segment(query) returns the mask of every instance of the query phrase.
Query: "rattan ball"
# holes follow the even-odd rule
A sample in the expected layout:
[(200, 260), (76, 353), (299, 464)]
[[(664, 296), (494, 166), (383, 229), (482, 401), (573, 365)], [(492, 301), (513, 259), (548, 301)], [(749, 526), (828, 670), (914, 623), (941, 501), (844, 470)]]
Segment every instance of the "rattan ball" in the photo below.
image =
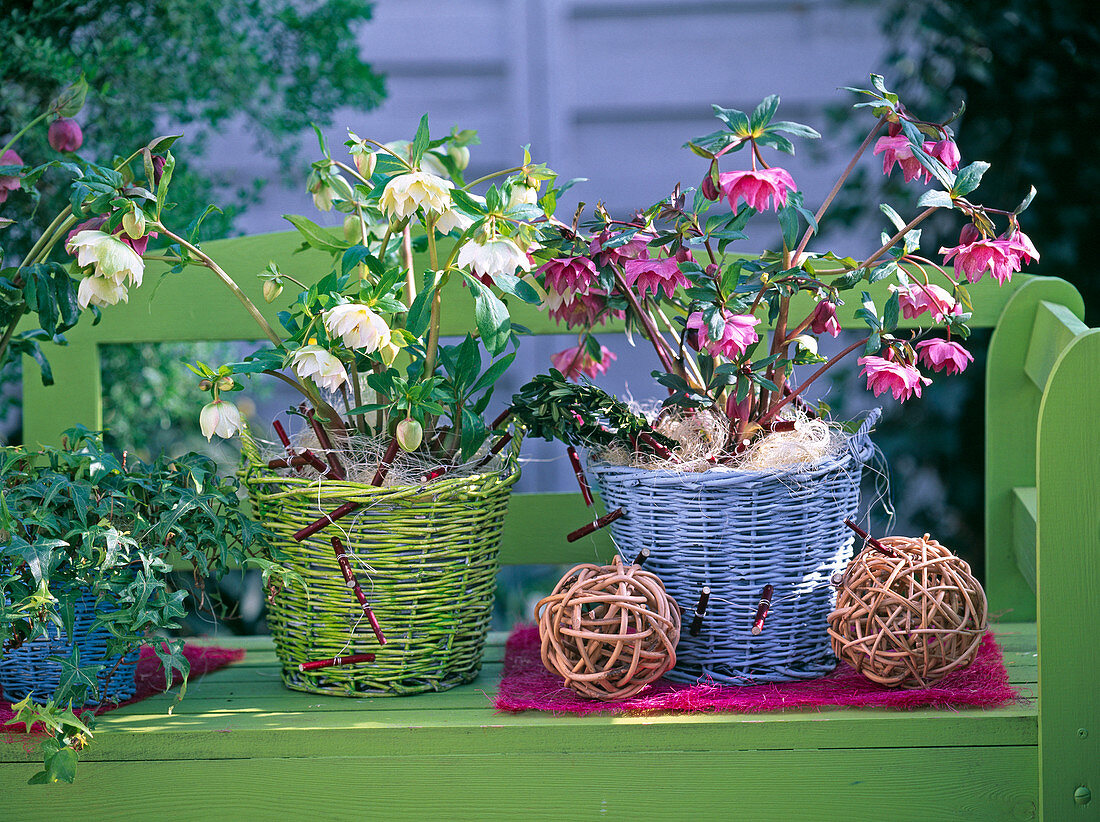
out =
[(565, 685), (583, 696), (608, 701), (625, 699), (636, 694), (676, 665), (675, 649), (680, 633), (680, 610), (657, 576), (635, 565), (625, 566), (617, 555), (610, 566), (583, 564), (572, 568), (558, 583), (551, 594), (538, 602), (534, 612), (539, 624), (542, 662), (550, 672), (562, 677)]
[(892, 556), (869, 544), (851, 561), (839, 581), (836, 607), (829, 617), (829, 633), (835, 654), (870, 680), (890, 687), (911, 688), (930, 686), (952, 672), (966, 668), (973, 661), (987, 628), (987, 601), (981, 585), (972, 574), (969, 565), (927, 534), (921, 538), (891, 537), (878, 540)]

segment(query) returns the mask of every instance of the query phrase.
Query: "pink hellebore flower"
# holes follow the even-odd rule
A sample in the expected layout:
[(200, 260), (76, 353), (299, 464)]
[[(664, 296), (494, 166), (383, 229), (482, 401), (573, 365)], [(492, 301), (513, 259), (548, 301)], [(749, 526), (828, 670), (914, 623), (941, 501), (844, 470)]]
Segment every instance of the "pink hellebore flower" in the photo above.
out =
[(748, 347), (760, 339), (754, 328), (760, 321), (752, 315), (735, 315), (731, 312), (724, 310), (725, 325), (719, 339), (712, 340), (701, 312), (691, 313), (686, 324), (687, 328), (698, 332), (699, 339), (704, 340), (704, 347), (713, 355), (721, 355), (731, 359), (743, 354)]
[(49, 126), (47, 138), (50, 146), (55, 150), (61, 152), (72, 152), (77, 150), (81, 147), (83, 140), (82, 132), (78, 123), (71, 119), (59, 118)]
[(921, 175), (924, 171), (923, 167), (913, 153), (909, 139), (903, 135), (896, 136), (884, 136), (877, 140), (873, 151), (874, 155), (883, 154), (883, 173), (889, 176), (895, 164), (900, 166), (905, 182), (909, 182)]
[(1005, 238), (1010, 244), (1011, 251), (1017, 255), (1018, 259), (1022, 259), (1025, 262), (1029, 263), (1040, 258), (1039, 253), (1029, 237), (1025, 234), (1018, 227), (1010, 233), (1006, 233)]
[(980, 239), (968, 244), (962, 244), (951, 249), (941, 248), (939, 253), (944, 254), (944, 264), (954, 258), (954, 267), (957, 274), (964, 274), (969, 283), (974, 283), (980, 280), (987, 269), (1000, 284), (1011, 279), (1012, 274), (1021, 269), (1021, 257), (1025, 254), (1023, 244), (1018, 241), (1001, 238), (994, 239)]
[(594, 237), (589, 245), (589, 251), (599, 266), (604, 266), (622, 262), (626, 260), (640, 258), (648, 256), (647, 245), (648, 241), (652, 239), (651, 235), (640, 233), (623, 245), (609, 249), (604, 249), (604, 245), (615, 237), (609, 230), (604, 230)]
[(958, 343), (937, 338), (927, 340), (917, 343), (916, 347), (921, 361), (928, 367), (937, 372), (942, 371), (949, 375), (961, 373), (973, 359), (972, 355)]
[(597, 276), (597, 271), (592, 261), (584, 257), (577, 256), (565, 258), (558, 258), (547, 261), (538, 270), (545, 276), (545, 286), (547, 290), (553, 290), (563, 294), (586, 292)]
[(616, 355), (607, 348), (601, 345), (600, 350), (600, 361), (596, 360), (586, 351), (578, 347), (573, 347), (552, 355), (551, 360), (553, 367), (562, 373), (568, 379), (575, 379), (583, 374), (593, 378), (606, 372), (611, 362), (617, 359)]
[(640, 258), (627, 261), (624, 266), (624, 280), (628, 286), (636, 288), (643, 300), (649, 294), (657, 296), (659, 291), (663, 291), (667, 297), (671, 298), (677, 287), (687, 287), (691, 284), (680, 271), (676, 259), (672, 258), (656, 259)]
[[(945, 167), (952, 171), (958, 169), (961, 158), (957, 145), (950, 138), (945, 138), (938, 141), (925, 141), (922, 146), (926, 153), (941, 161)], [(925, 182), (931, 181), (932, 174), (924, 169)]]
[(878, 356), (866, 356), (858, 359), (856, 363), (863, 367), (861, 374), (867, 376), (867, 388), (873, 391), (876, 397), (889, 390), (896, 400), (904, 401), (913, 395), (920, 397), (923, 385), (930, 384), (931, 380), (922, 376), (915, 367), (902, 363), (894, 362)]
[[(21, 184), (19, 176), (5, 175), (0, 175), (0, 203), (6, 201), (10, 191), (14, 191), (19, 189)], [(19, 155), (13, 150), (8, 149), (0, 158), (0, 165), (7, 166), (23, 166), (23, 162)]]
[(788, 191), (797, 191), (794, 180), (787, 171), (778, 166), (766, 169), (724, 172), (719, 175), (719, 181), (722, 194), (727, 197), (732, 210), (736, 210), (738, 198), (743, 199), (747, 205), (759, 211), (764, 211), (770, 207), (777, 211), (782, 206), (786, 206)]
[(568, 328), (581, 327), (590, 327), (598, 323), (606, 322), (608, 317), (622, 318), (622, 311), (607, 311), (607, 294), (598, 290), (592, 290), (587, 293), (561, 294), (551, 291), (547, 293), (546, 303), (550, 317), (559, 322), (564, 322)]
[(907, 286), (891, 285), (890, 290), (898, 294), (899, 304), (904, 318), (914, 319), (927, 311), (934, 322), (943, 322), (949, 314), (958, 313), (958, 304), (950, 293), (940, 286), (932, 284), (911, 283)]
[(841, 329), (840, 325), (836, 318), (836, 305), (829, 300), (822, 300), (816, 305), (812, 314), (810, 328), (814, 334), (828, 333), (834, 337), (839, 336)]

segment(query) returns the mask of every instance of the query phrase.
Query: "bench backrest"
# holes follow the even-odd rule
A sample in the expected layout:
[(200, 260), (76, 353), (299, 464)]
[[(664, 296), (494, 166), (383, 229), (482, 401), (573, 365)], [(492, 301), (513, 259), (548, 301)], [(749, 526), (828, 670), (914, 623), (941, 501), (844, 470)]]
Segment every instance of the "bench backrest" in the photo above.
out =
[[(48, 351), (58, 386), (42, 387), (33, 363), (24, 370), (24, 437), (27, 442), (57, 444), (60, 432), (79, 421), (93, 428), (102, 428), (102, 403), (98, 346), (111, 343), (258, 339), (256, 326), (220, 281), (200, 268), (171, 275), (151, 264), (143, 288), (131, 291), (130, 303), (106, 309), (98, 327), (83, 323), (68, 334), (70, 345)], [(1005, 324), (989, 357), (990, 445), (995, 446), (1003, 434), (1014, 446), (990, 447), (986, 470), (988, 545), (1000, 548), (1033, 543), (1034, 524), (1015, 533), (1011, 530), (1016, 488), (1035, 488), (1034, 435), (1041, 392), (1029, 380), (1041, 380), (1054, 364), (1045, 335), (1054, 333), (1063, 344), (1069, 335), (1055, 319), (1036, 327), (1036, 344), (1018, 343), (1024, 325), (1030, 334), (1037, 303), (1044, 300), (1059, 307), (1060, 316), (1081, 316), (1081, 301), (1073, 287), (1059, 280), (1018, 276), (1014, 282), (998, 289), (987, 279), (971, 288), (978, 308), (971, 324), (978, 328)], [(509, 513), (502, 559), (506, 564), (583, 562), (593, 558), (592, 540), (569, 546), (562, 537), (570, 523), (582, 524), (592, 516), (575, 493), (516, 494)], [(330, 258), (319, 252), (295, 253), (301, 244), (295, 231), (211, 241), (205, 248), (275, 322), (276, 309), (263, 303), (257, 273), (269, 260), (308, 283), (329, 272)], [(443, 317), (443, 334), (465, 334), (472, 321), (472, 308), (467, 290), (456, 286), (448, 296), (448, 308)], [(1016, 609), (1035, 596), (1023, 584), (1011, 587), (1017, 577), (1027, 577), (998, 556), (989, 566), (999, 593), (1003, 576)], [(559, 333), (563, 330), (535, 308), (521, 304), (514, 309), (514, 318), (537, 334)], [(612, 549), (605, 531), (594, 536), (597, 552), (608, 556)], [(885, 298), (885, 281), (869, 287), (878, 299)], [(850, 316), (859, 303), (851, 299), (840, 311)], [(1023, 394), (1029, 384), (1031, 391), (1025, 402), (1011, 393)]]

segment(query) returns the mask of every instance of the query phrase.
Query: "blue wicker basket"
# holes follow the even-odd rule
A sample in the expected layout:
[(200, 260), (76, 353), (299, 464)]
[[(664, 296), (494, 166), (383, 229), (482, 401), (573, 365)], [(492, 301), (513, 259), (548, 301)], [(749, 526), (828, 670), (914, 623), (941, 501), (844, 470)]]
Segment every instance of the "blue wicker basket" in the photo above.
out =
[[(684, 612), (675, 668), (665, 676), (677, 682), (709, 681), (738, 685), (815, 678), (833, 670), (837, 663), (828, 641), (827, 618), (836, 597), (829, 578), (845, 567), (853, 552), (853, 537), (842, 522), (857, 515), (862, 468), (873, 452), (868, 432), (880, 414), (876, 408), (867, 417), (845, 451), (806, 468), (769, 471), (716, 470), (700, 473), (645, 470), (590, 461), (589, 470), (609, 511), (622, 506), (625, 514), (609, 527), (623, 557), (630, 561), (645, 547), (651, 551), (645, 567), (658, 575)], [(751, 631), (758, 602), (766, 584), (774, 585), (771, 608), (762, 633), (754, 636)], [(694, 609), (705, 586), (711, 593), (698, 633), (691, 636)]]
[(105, 657), (109, 632), (102, 626), (91, 630), (97, 611), (95, 595), (86, 592), (75, 601), (74, 614), (73, 641), (69, 642), (64, 631), (56, 626), (50, 626), (45, 634), (14, 649), (5, 652), (0, 660), (0, 692), (5, 700), (19, 701), (32, 692), (39, 701), (47, 700), (60, 683), (61, 667), (57, 661), (50, 661), (49, 656), (70, 657), (74, 645), (78, 648), (81, 664), (103, 664), (98, 676), (99, 697), (88, 705), (123, 701), (132, 697), (136, 690), (135, 675), (139, 652), (136, 647), (119, 662), (120, 656)]

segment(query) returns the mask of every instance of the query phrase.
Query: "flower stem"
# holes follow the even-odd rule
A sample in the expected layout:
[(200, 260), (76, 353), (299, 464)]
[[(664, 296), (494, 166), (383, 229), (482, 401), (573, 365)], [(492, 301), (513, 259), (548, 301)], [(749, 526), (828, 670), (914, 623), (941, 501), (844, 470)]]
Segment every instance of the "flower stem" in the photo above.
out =
[[(425, 365), (424, 376), (427, 380), (434, 375), (438, 351), (438, 341), (440, 328), (442, 297), (441, 293), (442, 281), (433, 293), (431, 311), (425, 355)], [(429, 218), (426, 223), (429, 257), (429, 262), (437, 276), (440, 276), (438, 269), (438, 253), (435, 237), (435, 218)], [(409, 273), (411, 278), (412, 269), (410, 264)]]
[(616, 284), (627, 300), (631, 308), (641, 323), (663, 366), (667, 372), (677, 374), (688, 382), (688, 375), (670, 355), (666, 349), (664, 341), (651, 316), (647, 314), (638, 300), (626, 284), (617, 265), (613, 267)]
[(0, 157), (6, 152), (29, 130), (38, 123), (50, 115), (51, 111), (47, 111), (32, 120), (11, 138), (0, 150)]
[(864, 262), (861, 267), (866, 268), (876, 261), (911, 230), (921, 223), (925, 219), (939, 209), (934, 206), (927, 209), (917, 216), (890, 238), (886, 242), (883, 246), (868, 258)]
[(801, 385), (777, 403), (771, 406), (759, 420), (760, 425), (764, 425), (771, 421), (782, 408), (797, 397), (826, 371), (854, 350), (866, 344), (870, 338), (866, 337), (849, 346), (820, 367)]
[(277, 346), (281, 346), (283, 341), (270, 325), (256, 306), (244, 293), (230, 276), (212, 259), (197, 247), (168, 229), (162, 223), (156, 222), (156, 226), (164, 235), (177, 242), (193, 254), (225, 284), (238, 299), (260, 327), (268, 338)]
[[(820, 226), (820, 221), (825, 212), (841, 189), (865, 150), (869, 145), (886, 121), (886, 117), (881, 117), (865, 138), (821, 205), (814, 216), (814, 222)], [(808, 243), (810, 237), (814, 232), (812, 227), (808, 226), (794, 254), (794, 259), (798, 260)]]
[(465, 185), (464, 190), (468, 190), (481, 183), (498, 177), (525, 170), (527, 166), (519, 166), (492, 173), (477, 179)]

